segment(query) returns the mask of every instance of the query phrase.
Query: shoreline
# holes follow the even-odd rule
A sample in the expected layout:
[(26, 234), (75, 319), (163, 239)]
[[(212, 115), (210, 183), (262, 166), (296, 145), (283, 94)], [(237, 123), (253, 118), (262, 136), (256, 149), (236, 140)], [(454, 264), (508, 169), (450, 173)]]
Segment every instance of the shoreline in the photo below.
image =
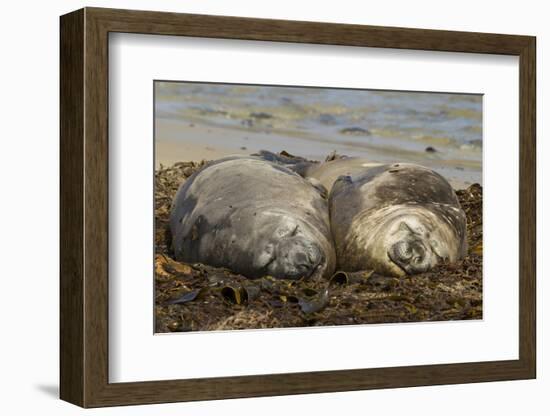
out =
[(413, 152), (405, 149), (383, 148), (366, 143), (362, 146), (349, 145), (343, 140), (337, 143), (319, 139), (286, 136), (271, 132), (240, 129), (230, 129), (201, 124), (189, 123), (177, 120), (157, 119), (155, 125), (155, 170), (159, 169), (161, 164), (165, 167), (184, 161), (212, 160), (231, 155), (249, 155), (258, 151), (276, 149), (280, 151), (285, 150), (289, 153), (309, 159), (323, 161), (327, 155), (334, 151), (341, 155), (369, 157), (374, 162), (386, 163), (401, 162), (415, 163), (434, 169), (448, 180), (455, 189), (464, 189), (474, 183), (483, 184), (482, 178), (481, 163), (474, 160), (458, 160), (453, 152), (446, 154), (439, 152), (434, 154)]

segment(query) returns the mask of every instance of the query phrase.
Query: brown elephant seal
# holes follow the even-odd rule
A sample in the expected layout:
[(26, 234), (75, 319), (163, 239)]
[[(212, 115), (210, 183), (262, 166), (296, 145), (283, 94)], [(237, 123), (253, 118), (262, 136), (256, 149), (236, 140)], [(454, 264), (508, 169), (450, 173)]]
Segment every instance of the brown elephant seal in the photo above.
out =
[(304, 178), (284, 167), (258, 158), (237, 156), (221, 159), (211, 163), (193, 175), (180, 187), (173, 201), (170, 218), (173, 248), (177, 260), (193, 263), (198, 262), (228, 269), (251, 278), (269, 275), (278, 278), (294, 279), (328, 277), (334, 272), (336, 260), (330, 228), (327, 200)]
[(425, 272), (440, 262), (453, 262), (465, 255), (467, 249), (466, 234), (466, 217), (451, 186), (442, 176), (430, 169), (414, 164), (399, 163), (370, 167), (360, 174), (341, 176), (333, 183), (329, 198), (331, 225), (340, 269), (347, 271), (372, 270), (385, 275), (400, 276)]

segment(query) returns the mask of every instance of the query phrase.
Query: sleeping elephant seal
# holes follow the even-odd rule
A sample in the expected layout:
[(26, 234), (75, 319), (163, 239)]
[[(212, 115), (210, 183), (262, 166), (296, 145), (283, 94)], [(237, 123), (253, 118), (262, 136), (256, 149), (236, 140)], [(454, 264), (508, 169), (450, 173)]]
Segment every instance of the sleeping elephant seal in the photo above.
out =
[(307, 180), (282, 166), (258, 158), (234, 156), (215, 161), (193, 175), (180, 187), (173, 202), (170, 217), (170, 226), (174, 253), (177, 260), (193, 263), (199, 262), (217, 267), (224, 267), (250, 278), (255, 278), (268, 275), (278, 278), (294, 279), (328, 277), (334, 272), (336, 260), (330, 227), (327, 201), (316, 188), (311, 186)]
[(329, 197), (331, 224), (339, 266), (343, 270), (354, 271), (370, 269), (385, 275), (400, 276), (425, 272), (439, 262), (453, 262), (465, 255), (467, 249), (466, 234), (466, 217), (450, 184), (441, 176), (428, 168), (411, 164), (400, 163), (382, 165), (370, 168), (358, 175), (340, 176), (333, 185)]

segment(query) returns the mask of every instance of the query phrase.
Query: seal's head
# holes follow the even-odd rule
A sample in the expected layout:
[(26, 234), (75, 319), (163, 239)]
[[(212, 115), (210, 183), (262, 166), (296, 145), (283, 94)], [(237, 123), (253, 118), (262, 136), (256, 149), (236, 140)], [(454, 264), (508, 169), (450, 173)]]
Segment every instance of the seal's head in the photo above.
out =
[(426, 224), (422, 222), (420, 217), (409, 215), (396, 222), (393, 228), (387, 236), (387, 253), (389, 260), (399, 267), (407, 274), (412, 274), (423, 273), (439, 263), (448, 261), (452, 254), (449, 249), (445, 236), (438, 229), (432, 230)]
[(321, 249), (312, 237), (308, 234), (308, 230), (306, 225), (287, 220), (282, 222), (270, 238), (262, 242), (263, 249), (257, 257), (255, 261), (255, 266), (265, 274), (278, 278), (291, 279), (295, 280), (300, 279), (307, 279), (317, 275), (323, 272), (322, 268), (326, 267), (326, 260)]
[(364, 248), (364, 255), (367, 256), (372, 269), (378, 272), (390, 275), (399, 276), (416, 274), (425, 272), (440, 263), (453, 262), (463, 256), (466, 248), (465, 231), (461, 225), (465, 223), (463, 211), (453, 207), (437, 205), (433, 206), (407, 204), (409, 205), (394, 207), (388, 207), (368, 218), (370, 233), (364, 234), (369, 236), (362, 244)]

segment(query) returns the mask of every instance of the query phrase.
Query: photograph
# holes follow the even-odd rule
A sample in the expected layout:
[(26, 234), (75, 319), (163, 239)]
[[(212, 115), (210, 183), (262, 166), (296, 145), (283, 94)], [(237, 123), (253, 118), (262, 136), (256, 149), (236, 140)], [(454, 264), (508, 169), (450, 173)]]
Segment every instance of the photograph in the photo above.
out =
[[(57, 147), (41, 134), (30, 134), (44, 150), (30, 152), (28, 140), (17, 140), (36, 161), (13, 157), (11, 172), (28, 172), (30, 184), (44, 161), (53, 162), (55, 186), (24, 187), (16, 177), (13, 201), (44, 200), (41, 193), (55, 196), (50, 208), (57, 221), (32, 221), (36, 205), (17, 204), (8, 219), (21, 238), (49, 236), (59, 241), (58, 252), (45, 257), (56, 266), (57, 284), (38, 278), (57, 293), (38, 292), (41, 313), (44, 299), (55, 301), (48, 317), (59, 329), (40, 366), (30, 366), (39, 379), (14, 366), (17, 377), (32, 380), (43, 396), (56, 394), (67, 409), (155, 405), (171, 407), (234, 402), (241, 414), (242, 402), (276, 402), (283, 395), (293, 409), (310, 396), (315, 399), (301, 408), (314, 409), (322, 395), (336, 404), (344, 394), (369, 401), (369, 409), (387, 409), (388, 399), (408, 389), (406, 400), (392, 400), (407, 413), (416, 403), (425, 415), (433, 413), (423, 405), (437, 395), (435, 410), (454, 402), (457, 414), (467, 412), (473, 401), (487, 413), (518, 408), (503, 389), (521, 393), (533, 409), (541, 403), (540, 358), (540, 250), (540, 154), (537, 144), (537, 102), (540, 97), (540, 50), (543, 22), (526, 18), (528, 11), (514, 10), (495, 23), (490, 10), (480, 11), (476, 24), (456, 25), (456, 20), (440, 13), (432, 18), (415, 6), (399, 17), (392, 6), (361, 19), (360, 7), (344, 17), (340, 5), (331, 11), (292, 7), (293, 15), (251, 8), (213, 9), (117, 9), (92, 6), (55, 13), (60, 31), (51, 35), (59, 59), (49, 72), (56, 81), (35, 83), (59, 99), (59, 106), (40, 106), (58, 127), (29, 122), (29, 107), (11, 99), (24, 112), (16, 128), (38, 126), (59, 136)], [(37, 226), (59, 224), (57, 231), (22, 233), (18, 219)], [(20, 322), (47, 329), (33, 315), (16, 322), (24, 334), (36, 335)], [(22, 297), (13, 295), (9, 310), (37, 311), (20, 305)], [(22, 389), (12, 404), (28, 403), (29, 389)], [(52, 13), (41, 16), (51, 30)], [(29, 62), (44, 54), (41, 46)], [(27, 246), (11, 241), (16, 251)]]
[(155, 333), (381, 324), (482, 319), (483, 197), (482, 157), (483, 143), (483, 94), (378, 90), (301, 86), (262, 85), (154, 80), (154, 115)]

